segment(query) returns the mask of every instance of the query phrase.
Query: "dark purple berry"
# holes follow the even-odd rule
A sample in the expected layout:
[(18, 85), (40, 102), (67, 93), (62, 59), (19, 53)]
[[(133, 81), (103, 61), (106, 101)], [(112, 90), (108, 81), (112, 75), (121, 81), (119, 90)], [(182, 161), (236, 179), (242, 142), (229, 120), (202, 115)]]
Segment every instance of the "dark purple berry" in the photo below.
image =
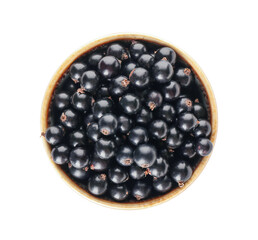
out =
[(163, 176), (165, 177), (158, 178), (153, 180), (153, 188), (157, 191), (163, 193), (167, 192), (171, 189), (173, 184), (172, 185), (172, 181), (170, 177), (168, 176)]
[(170, 104), (166, 103), (162, 105), (159, 109), (159, 116), (168, 123), (172, 123), (174, 121), (176, 112), (175, 111), (174, 107)]
[(99, 126), (99, 130), (103, 135), (107, 136), (114, 135), (116, 133), (118, 124), (117, 118), (114, 114), (108, 113), (104, 115), (99, 119), (98, 126)]
[(157, 82), (162, 84), (164, 83), (168, 83), (171, 79), (173, 75), (174, 71), (172, 66), (168, 61), (164, 60), (160, 60), (154, 64), (152, 68), (152, 72), (153, 76), (156, 81)]
[(118, 130), (119, 132), (124, 134), (128, 133), (132, 126), (132, 119), (131, 119), (128, 117), (124, 115), (121, 115), (118, 119)]
[(62, 165), (68, 162), (69, 160), (69, 155), (70, 151), (69, 147), (68, 147), (64, 144), (60, 144), (62, 145), (59, 145), (53, 148), (51, 152), (51, 155), (54, 162), (59, 165)]
[(109, 99), (99, 99), (101, 100), (97, 100), (93, 105), (92, 110), (94, 117), (94, 118), (98, 120), (99, 119), (104, 115), (107, 113), (111, 113), (112, 111), (113, 104), (111, 100)]
[(56, 94), (54, 98), (54, 102), (57, 109), (58, 108), (60, 110), (62, 110), (68, 107), (70, 103), (70, 98), (69, 94), (65, 92), (61, 92), (61, 93)]
[(89, 70), (89, 71), (84, 72), (80, 80), (81, 86), (85, 91), (92, 93), (94, 93), (97, 89), (99, 82), (99, 76), (97, 72), (93, 70)]
[(92, 98), (88, 93), (84, 93), (84, 90), (80, 91), (76, 90), (78, 91), (74, 93), (71, 98), (71, 103), (74, 109), (81, 111), (87, 111), (90, 107), (92, 102)]
[(129, 58), (127, 53), (124, 47), (117, 43), (114, 43), (110, 45), (107, 50), (107, 55), (111, 55), (117, 58), (117, 59), (124, 60), (125, 60)]
[(116, 184), (120, 184), (126, 182), (129, 178), (127, 171), (125, 171), (122, 167), (116, 166), (117, 167), (110, 168), (108, 171), (108, 176), (110, 181)]
[(82, 63), (74, 63), (70, 66), (69, 70), (69, 74), (71, 78), (75, 83), (80, 81), (80, 79), (84, 72), (87, 71), (88, 68), (86, 64)]
[(130, 52), (131, 56), (135, 59), (138, 59), (142, 54), (147, 52), (147, 50), (144, 44), (143, 44), (139, 42), (135, 42), (131, 44), (130, 48)]
[(150, 93), (148, 94), (146, 103), (147, 105), (150, 109), (152, 111), (157, 108), (161, 106), (163, 101), (163, 97), (162, 96), (159, 92), (155, 91), (150, 91), (152, 92), (148, 92)]
[(60, 119), (62, 124), (67, 128), (72, 129), (77, 127), (79, 123), (79, 116), (77, 112), (75, 110), (71, 109), (68, 109), (66, 110), (61, 114)]
[(143, 54), (138, 58), (138, 62), (140, 66), (147, 69), (151, 68), (154, 63), (154, 57), (149, 54)]
[(165, 58), (165, 59), (173, 65), (175, 64), (176, 60), (176, 54), (174, 50), (168, 47), (163, 47), (159, 49), (155, 54), (155, 60), (160, 60)]
[(101, 138), (96, 142), (95, 147), (95, 151), (100, 158), (103, 159), (109, 159), (115, 155), (115, 144), (112, 140)]
[(149, 128), (149, 132), (154, 139), (164, 139), (164, 137), (166, 141), (167, 131), (168, 133), (168, 127), (165, 121), (157, 119), (157, 120), (152, 121)]
[(173, 149), (177, 148), (183, 143), (184, 135), (174, 126), (173, 126), (169, 129), (168, 136), (166, 142), (168, 146), (169, 147)]
[(191, 84), (193, 80), (193, 76), (190, 69), (188, 68), (180, 68), (181, 69), (177, 69), (175, 72), (173, 79), (180, 83), (180, 85), (184, 87), (188, 87)]
[(129, 191), (126, 185), (124, 184), (120, 184), (122, 185), (114, 185), (110, 187), (110, 195), (113, 199), (117, 201), (121, 201), (125, 200), (128, 196), (129, 195)]
[(106, 174), (101, 173), (103, 174), (97, 174), (91, 177), (88, 182), (88, 189), (91, 194), (98, 196), (102, 195), (107, 191), (108, 187), (107, 178)]
[(160, 156), (159, 156), (156, 161), (152, 166), (148, 168), (148, 173), (153, 177), (159, 178), (165, 176), (167, 174), (169, 166), (167, 160)]
[(135, 114), (140, 110), (141, 104), (139, 99), (136, 95), (132, 94), (129, 93), (121, 97), (119, 103), (125, 113), (129, 115)]
[(133, 69), (129, 76), (129, 79), (132, 84), (136, 87), (140, 88), (144, 88), (148, 85), (150, 80), (149, 73), (147, 70), (141, 67), (136, 67), (138, 68)]
[(59, 143), (63, 140), (64, 134), (64, 133), (61, 127), (56, 126), (52, 126), (50, 127), (46, 130), (46, 131), (44, 135), (47, 142), (52, 145), (55, 145)]
[(170, 81), (169, 83), (162, 88), (163, 96), (164, 94), (164, 99), (169, 102), (171, 102), (179, 97), (181, 91), (181, 87), (180, 86), (177, 82), (173, 81)]
[(73, 167), (80, 169), (85, 168), (89, 163), (89, 153), (85, 148), (81, 147), (75, 147), (70, 153), (69, 160)]
[(151, 192), (151, 187), (148, 183), (140, 181), (137, 181), (134, 185), (132, 190), (132, 194), (138, 201), (144, 199), (148, 197)]
[(122, 145), (118, 150), (116, 154), (116, 161), (122, 166), (128, 166), (132, 165), (134, 161), (133, 160), (133, 149), (128, 145)]
[(200, 120), (197, 127), (194, 129), (193, 133), (196, 138), (203, 137), (208, 137), (210, 135), (211, 131), (211, 127), (210, 123), (206, 120)]
[(72, 132), (69, 135), (69, 141), (68, 139), (69, 144), (71, 147), (75, 147), (84, 146), (86, 143), (86, 139), (85, 132), (82, 130), (76, 130)]
[(120, 64), (118, 60), (118, 59), (113, 56), (105, 56), (99, 61), (98, 65), (98, 69), (101, 75), (105, 78), (111, 78), (117, 75), (120, 69)]
[(146, 143), (149, 139), (148, 135), (148, 131), (144, 128), (139, 126), (137, 126), (132, 129), (131, 130), (129, 133), (128, 139), (132, 145), (138, 146), (139, 144)]
[(189, 180), (192, 175), (192, 169), (190, 165), (187, 161), (183, 160), (177, 160), (179, 161), (175, 162), (171, 168), (171, 178), (177, 183), (179, 187), (183, 187), (185, 182)]
[(87, 128), (86, 133), (89, 139), (90, 139), (94, 142), (97, 142), (99, 139), (101, 135), (99, 131), (98, 123), (94, 122), (93, 122), (89, 124)]
[(111, 80), (110, 89), (109, 87), (109, 92), (114, 96), (122, 96), (129, 88), (130, 81), (129, 81), (127, 77), (121, 75), (121, 76), (116, 77)]
[(205, 138), (201, 138), (197, 140), (196, 145), (196, 149), (197, 153), (201, 156), (206, 156), (210, 154), (213, 148), (213, 144), (212, 143), (209, 139)]
[(156, 149), (153, 145), (149, 144), (142, 144), (136, 147), (138, 148), (135, 149), (133, 157), (134, 157), (134, 162), (139, 166), (143, 168), (147, 168), (152, 166), (156, 160), (157, 158), (157, 153)]
[(197, 126), (198, 122), (197, 118), (191, 113), (185, 112), (186, 113), (181, 113), (178, 118), (178, 126), (181, 131), (186, 132), (192, 131), (196, 126)]

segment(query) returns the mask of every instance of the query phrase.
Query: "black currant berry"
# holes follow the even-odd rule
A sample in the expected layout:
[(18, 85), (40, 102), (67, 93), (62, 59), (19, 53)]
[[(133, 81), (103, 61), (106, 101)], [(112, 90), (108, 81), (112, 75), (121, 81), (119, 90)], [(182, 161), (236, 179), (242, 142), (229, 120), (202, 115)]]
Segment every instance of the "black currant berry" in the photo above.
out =
[(161, 94), (159, 92), (155, 91), (151, 91), (151, 93), (150, 91), (147, 97), (147, 101), (146, 103), (147, 105), (150, 109), (152, 111), (157, 108), (161, 106), (162, 104), (163, 98)]
[(69, 74), (71, 78), (75, 83), (79, 82), (81, 77), (85, 71), (87, 71), (88, 68), (86, 64), (82, 63), (77, 62), (79, 63), (74, 63), (70, 66), (69, 70)]
[(86, 139), (85, 132), (82, 130), (76, 130), (74, 131), (69, 134), (69, 138), (68, 143), (69, 141), (69, 146), (74, 147), (72, 148), (76, 147), (83, 146), (86, 144)]
[(194, 129), (193, 133), (196, 138), (203, 137), (208, 137), (210, 135), (211, 131), (211, 127), (210, 123), (206, 120), (200, 120), (197, 127)]
[(143, 54), (138, 58), (138, 62), (140, 66), (147, 69), (151, 68), (154, 63), (154, 57), (152, 55), (148, 54)]
[(132, 179), (137, 180), (144, 179), (146, 177), (147, 173), (146, 174), (146, 169), (140, 167), (135, 164), (134, 164), (132, 165), (131, 165), (129, 170), (129, 174)]
[(99, 89), (96, 94), (98, 100), (99, 99), (104, 98), (108, 98), (110, 96), (109, 87), (105, 85), (102, 85)]
[(120, 69), (120, 64), (118, 60), (118, 59), (113, 56), (105, 56), (99, 61), (98, 65), (98, 69), (101, 75), (105, 78), (111, 78), (117, 75)]
[(150, 80), (149, 73), (147, 70), (141, 67), (136, 67), (138, 68), (134, 68), (130, 74), (129, 77), (130, 82), (136, 87), (140, 88), (144, 88), (148, 85)]
[(191, 112), (193, 108), (193, 104), (191, 100), (188, 98), (184, 97), (179, 99), (178, 100), (176, 104), (176, 110), (178, 114), (184, 112)]
[(147, 169), (147, 172), (153, 177), (159, 178), (165, 176), (167, 174), (169, 166), (167, 160), (160, 156), (159, 156), (156, 161), (152, 166)]
[(153, 116), (153, 114), (150, 110), (145, 108), (146, 107), (142, 107), (139, 113), (137, 114), (136, 119), (137, 123), (146, 125), (148, 123), (152, 120)]
[(120, 184), (126, 182), (129, 178), (127, 171), (125, 171), (122, 167), (116, 166), (117, 167), (110, 168), (108, 171), (108, 177), (110, 181), (116, 184)]
[(165, 103), (159, 108), (159, 117), (166, 121), (168, 123), (172, 123), (175, 118), (175, 113), (176, 113), (174, 108), (171, 104)]
[(59, 165), (62, 165), (68, 162), (69, 160), (69, 155), (70, 151), (69, 147), (64, 144), (60, 144), (62, 145), (59, 145), (53, 148), (51, 152), (51, 155), (54, 162)]
[(177, 69), (175, 72), (173, 79), (180, 83), (180, 85), (184, 87), (188, 87), (191, 84), (193, 80), (193, 76), (190, 69), (188, 68), (180, 68), (181, 69)]
[(75, 110), (71, 109), (67, 109), (61, 114), (60, 119), (62, 124), (66, 127), (70, 129), (76, 128), (78, 126), (79, 122), (79, 116), (77, 112)]
[(129, 57), (124, 47), (117, 43), (114, 43), (110, 45), (107, 50), (107, 55), (111, 55), (117, 58), (117, 59), (124, 60), (128, 59)]
[(173, 75), (174, 71), (172, 66), (168, 61), (164, 60), (160, 60), (154, 64), (152, 68), (152, 72), (153, 76), (156, 81), (157, 82), (162, 84), (164, 83), (168, 83), (171, 79)]
[(97, 72), (93, 70), (89, 70), (89, 71), (84, 72), (80, 80), (81, 86), (85, 91), (92, 93), (94, 93), (97, 89), (99, 82), (99, 76)]
[(171, 189), (173, 184), (172, 185), (172, 181), (170, 177), (169, 176), (165, 176), (160, 178), (155, 178), (153, 181), (153, 188), (157, 191), (163, 193), (167, 192)]
[(120, 184), (122, 185), (115, 185), (111, 186), (109, 191), (110, 193), (110, 195), (113, 199), (117, 201), (121, 201), (125, 200), (128, 196), (129, 195), (129, 191), (126, 185), (124, 184)]
[(91, 159), (90, 164), (90, 168), (92, 171), (101, 172), (102, 172), (107, 170), (110, 164), (110, 159), (102, 159), (95, 153), (94, 153)]
[(89, 153), (85, 148), (81, 147), (77, 147), (70, 151), (70, 153), (69, 160), (73, 167), (80, 169), (85, 168), (89, 163)]
[(122, 96), (129, 88), (130, 81), (127, 78), (127, 77), (121, 75), (117, 77), (116, 77), (111, 80), (110, 89), (109, 87), (109, 92), (114, 96)]
[(95, 151), (100, 158), (103, 159), (109, 159), (114, 156), (115, 152), (115, 145), (114, 141), (107, 139), (101, 138), (96, 142), (95, 147)]
[(174, 126), (173, 126), (169, 129), (168, 136), (166, 142), (168, 146), (169, 147), (173, 149), (177, 148), (183, 143), (184, 135)]
[(133, 62), (129, 62), (125, 64), (123, 68), (122, 72), (125, 76), (129, 77), (129, 76), (133, 69), (135, 69), (137, 66), (137, 64)]
[(88, 188), (89, 192), (93, 194), (94, 195), (98, 195), (96, 196), (102, 195), (107, 191), (108, 187), (107, 178), (106, 174), (102, 174), (97, 174), (91, 177), (88, 182)]
[(181, 113), (178, 118), (178, 126), (181, 131), (186, 132), (192, 131), (196, 126), (197, 126), (198, 122), (197, 118), (191, 113), (185, 112), (186, 113)]
[(173, 65), (175, 64), (176, 60), (176, 54), (174, 50), (168, 47), (163, 47), (159, 49), (155, 54), (155, 60), (160, 60), (165, 58), (165, 59)]
[(116, 154), (116, 161), (122, 166), (128, 166), (132, 165), (134, 161), (133, 160), (133, 149), (128, 145), (122, 145), (118, 150)]
[(94, 53), (92, 54), (91, 54), (88, 60), (89, 65), (91, 65), (93, 67), (97, 67), (99, 62), (103, 57), (104, 56), (100, 53)]
[(144, 199), (148, 197), (151, 192), (151, 186), (145, 182), (141, 181), (137, 181), (134, 185), (132, 189), (132, 194), (138, 201)]
[(156, 149), (153, 145), (149, 144), (142, 144), (138, 146), (137, 147), (134, 152), (133, 156), (134, 158), (134, 162), (139, 166), (143, 168), (147, 168), (152, 166), (156, 160), (157, 158), (157, 153)]
[(131, 119), (128, 117), (124, 115), (120, 115), (122, 116), (119, 116), (118, 121), (118, 130), (119, 132), (124, 134), (128, 133), (132, 126), (132, 119)]
[(77, 92), (74, 93), (71, 98), (71, 103), (74, 109), (81, 111), (87, 111), (91, 105), (92, 101), (92, 97), (87, 93), (85, 93), (83, 89), (78, 89)]
[(112, 111), (113, 104), (111, 100), (109, 99), (101, 99), (99, 100), (98, 100), (93, 104), (92, 111), (95, 119), (100, 119), (103, 115), (107, 113), (111, 113)]
[(69, 171), (72, 176), (73, 177), (80, 181), (84, 181), (83, 182), (89, 178), (90, 172), (88, 167), (86, 167), (82, 169), (78, 169), (74, 167), (70, 166), (69, 169)]
[(149, 128), (149, 131), (151, 135), (154, 139), (164, 139), (166, 140), (167, 133), (168, 131), (168, 127), (165, 121), (157, 119), (157, 120), (152, 121)]
[(131, 44), (130, 48), (130, 52), (131, 56), (135, 59), (138, 59), (142, 54), (147, 52), (147, 50), (144, 44), (143, 44), (139, 42), (135, 42)]
[(137, 146), (142, 143), (146, 143), (149, 139), (148, 135), (148, 131), (144, 128), (139, 126), (137, 126), (132, 129), (131, 130), (129, 133), (128, 139), (130, 142), (132, 144), (136, 146)]
[(63, 140), (64, 134), (64, 133), (61, 127), (57, 126), (52, 126), (50, 127), (46, 130), (46, 131), (44, 135), (47, 142), (52, 145), (55, 145), (59, 143)]
[(190, 140), (187, 141), (183, 144), (182, 145), (180, 148), (180, 152), (183, 157), (191, 159), (192, 158), (196, 155), (196, 150), (194, 142)]
[(181, 91), (181, 87), (180, 86), (177, 82), (173, 81), (170, 81), (169, 83), (162, 88), (163, 96), (164, 94), (164, 99), (169, 102), (171, 102), (179, 97)]
[(113, 135), (115, 134), (117, 130), (118, 122), (117, 118), (114, 114), (108, 113), (104, 115), (99, 119), (98, 126), (99, 126), (99, 130), (103, 135), (108, 136)]
[(199, 119), (203, 119), (206, 118), (206, 114), (207, 116), (205, 108), (199, 103), (194, 103), (193, 106), (193, 112), (195, 116)]
[(201, 138), (197, 140), (196, 145), (196, 149), (197, 153), (201, 156), (206, 156), (210, 154), (213, 148), (213, 144), (212, 143), (209, 139), (205, 138)]
[(128, 93), (128, 94), (125, 95), (121, 97), (119, 103), (125, 113), (130, 115), (135, 114), (140, 110), (141, 104), (139, 99), (136, 95)]
[(99, 128), (98, 123), (94, 122), (93, 122), (89, 124), (87, 128), (86, 133), (89, 139), (90, 139), (94, 142), (97, 142), (101, 135), (99, 131)]
[(86, 128), (92, 123), (95, 121), (94, 115), (92, 113), (90, 114), (84, 115), (83, 121), (84, 125)]
[(70, 103), (70, 97), (68, 93), (64, 92), (59, 92), (61, 93), (56, 94), (54, 98), (54, 102), (57, 109), (62, 110), (68, 107)]
[(174, 181), (177, 182), (177, 183), (179, 187), (183, 187), (185, 182), (189, 180), (192, 175), (192, 169), (188, 162), (183, 160), (177, 160), (179, 161), (175, 162), (171, 168), (171, 176)]

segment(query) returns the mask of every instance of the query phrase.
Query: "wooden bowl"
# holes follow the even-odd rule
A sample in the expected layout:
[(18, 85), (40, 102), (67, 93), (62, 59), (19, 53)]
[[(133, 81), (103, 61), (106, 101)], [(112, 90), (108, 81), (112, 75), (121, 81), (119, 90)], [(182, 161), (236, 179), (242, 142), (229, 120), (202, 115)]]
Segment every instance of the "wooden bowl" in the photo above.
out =
[[(210, 84), (206, 76), (196, 62), (184, 52), (175, 46), (171, 44), (154, 37), (137, 34), (119, 34), (110, 36), (97, 40), (86, 45), (67, 58), (54, 75), (48, 86), (43, 100), (41, 112), (41, 132), (45, 132), (48, 126), (48, 112), (53, 92), (58, 82), (69, 67), (77, 58), (89, 51), (99, 46), (113, 41), (126, 40), (142, 40), (170, 47), (175, 50), (177, 54), (186, 62), (187, 62), (192, 69), (202, 85), (204, 93), (210, 109), (210, 118), (212, 129), (212, 134), (210, 138), (214, 146), (217, 133), (217, 110), (215, 98)], [(51, 159), (51, 148), (44, 138), (42, 138), (48, 156), (53, 166), (65, 181), (69, 185), (83, 196), (92, 201), (105, 206), (121, 209), (140, 209), (160, 204), (173, 198), (185, 190), (189, 185), (193, 183), (203, 170), (207, 163), (211, 155), (204, 157), (195, 170), (191, 178), (185, 183), (184, 187), (175, 189), (161, 196), (144, 201), (128, 203), (113, 202), (96, 197), (87, 192), (79, 186), (62, 170), (60, 166), (54, 163)]]

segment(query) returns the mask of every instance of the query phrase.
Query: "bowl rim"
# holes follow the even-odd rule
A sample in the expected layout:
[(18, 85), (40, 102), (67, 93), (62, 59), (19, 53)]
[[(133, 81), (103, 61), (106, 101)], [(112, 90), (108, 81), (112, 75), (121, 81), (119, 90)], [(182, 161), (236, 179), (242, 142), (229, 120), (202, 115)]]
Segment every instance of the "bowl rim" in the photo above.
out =
[[(212, 135), (209, 137), (214, 146), (215, 144), (218, 128), (218, 117), (216, 101), (212, 88), (205, 74), (196, 62), (186, 53), (174, 45), (172, 44), (152, 36), (132, 33), (124, 33), (120, 34), (113, 34), (91, 42), (85, 45), (76, 51), (67, 58), (58, 69), (52, 78), (47, 88), (42, 102), (40, 124), (41, 132), (45, 132), (48, 126), (48, 112), (53, 92), (61, 76), (65, 73), (72, 63), (76, 59), (87, 52), (103, 44), (106, 44), (110, 42), (122, 40), (140, 40), (147, 41), (170, 47), (175, 50), (177, 54), (186, 62), (189, 64), (203, 86), (206, 93), (210, 108), (210, 114), (212, 130)], [(211, 155), (204, 157), (203, 158), (194, 171), (192, 176), (185, 184), (182, 188), (177, 188), (163, 195), (145, 201), (124, 203), (114, 202), (96, 197), (87, 192), (78, 185), (66, 174), (64, 172), (59, 165), (55, 164), (51, 159), (51, 149), (45, 138), (42, 138), (43, 144), (50, 161), (61, 177), (70, 187), (88, 199), (103, 206), (119, 209), (141, 209), (157, 205), (167, 201), (173, 198), (182, 192), (194, 182), (204, 169)]]

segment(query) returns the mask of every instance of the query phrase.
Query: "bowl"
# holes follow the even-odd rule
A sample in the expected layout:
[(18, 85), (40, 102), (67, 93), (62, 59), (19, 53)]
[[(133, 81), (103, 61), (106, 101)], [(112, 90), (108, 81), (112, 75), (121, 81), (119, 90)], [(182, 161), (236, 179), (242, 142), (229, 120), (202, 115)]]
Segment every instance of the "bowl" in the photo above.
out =
[[(118, 34), (116, 35), (112, 35), (92, 42), (82, 47), (65, 60), (54, 75), (48, 86), (43, 100), (41, 112), (41, 132), (45, 132), (48, 127), (48, 117), (50, 102), (51, 104), (52, 95), (58, 82), (73, 62), (74, 60), (91, 50), (99, 46), (110, 42), (122, 40), (141, 40), (150, 42), (170, 47), (190, 66), (201, 84), (201, 90), (203, 91), (208, 108), (212, 130), (212, 134), (210, 137), (211, 143), (215, 144), (217, 132), (217, 110), (215, 98), (210, 84), (206, 76), (196, 62), (187, 54), (175, 46), (169, 43), (155, 37), (137, 34)], [(177, 188), (161, 196), (146, 200), (145, 201), (124, 203), (114, 202), (96, 197), (92, 195), (83, 189), (66, 174), (59, 165), (55, 164), (51, 159), (51, 147), (44, 138), (42, 138), (44, 146), (51, 163), (62, 178), (69, 186), (88, 199), (96, 203), (113, 208), (124, 209), (141, 209), (160, 204), (169, 200), (181, 193), (192, 184), (201, 173), (206, 165), (211, 155), (202, 158), (202, 160), (195, 169), (192, 176), (185, 184), (182, 188)]]

